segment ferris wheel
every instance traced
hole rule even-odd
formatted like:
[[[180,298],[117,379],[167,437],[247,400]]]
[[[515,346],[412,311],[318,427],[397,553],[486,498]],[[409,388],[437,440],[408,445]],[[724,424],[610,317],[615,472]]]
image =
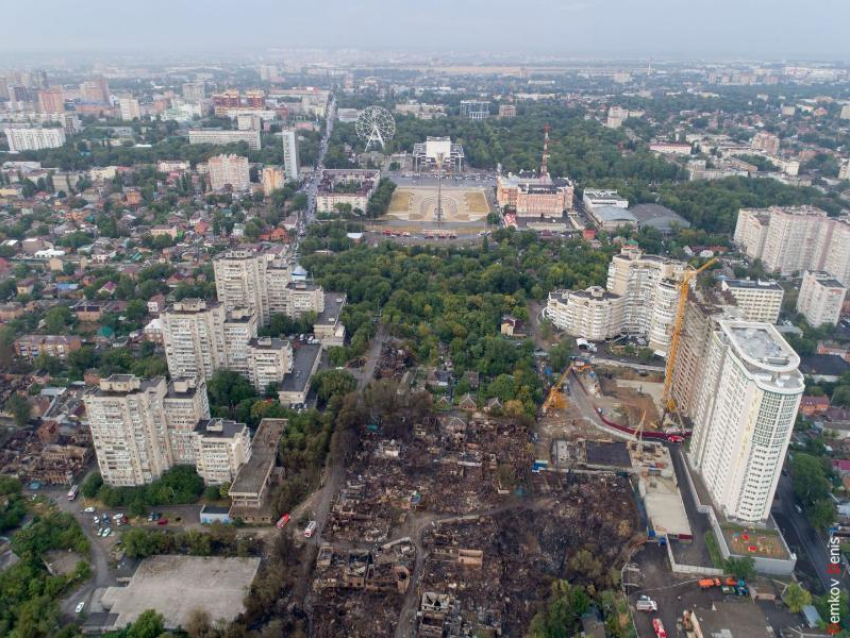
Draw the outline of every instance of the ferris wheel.
[[[396,129],[394,118],[388,110],[379,106],[370,106],[361,112],[355,124],[355,130],[359,138],[366,143],[365,150],[368,151],[372,145],[380,145],[381,149],[384,149],[386,144],[395,135]]]

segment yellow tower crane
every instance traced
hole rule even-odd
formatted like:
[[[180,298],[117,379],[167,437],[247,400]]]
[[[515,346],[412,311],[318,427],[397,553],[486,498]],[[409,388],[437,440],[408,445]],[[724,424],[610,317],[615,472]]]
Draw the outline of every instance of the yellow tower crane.
[[[687,300],[692,280],[717,262],[717,258],[713,257],[698,268],[685,271],[679,287],[680,293],[676,315],[666,365],[663,392],[663,398],[666,412],[676,411],[676,404],[671,392],[675,365],[678,352]]]
[[[552,386],[546,399],[542,407],[542,411],[544,415],[553,407],[557,409],[566,409],[566,401],[562,389],[562,385],[566,382],[573,365],[571,362],[558,379]]]

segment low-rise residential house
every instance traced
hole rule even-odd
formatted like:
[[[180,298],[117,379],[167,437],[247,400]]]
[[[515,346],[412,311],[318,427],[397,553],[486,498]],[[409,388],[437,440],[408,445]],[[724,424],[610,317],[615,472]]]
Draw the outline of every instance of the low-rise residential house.
[[[16,355],[32,360],[43,354],[57,358],[63,361],[67,359],[68,354],[82,348],[82,340],[79,336],[71,335],[25,335],[15,340]]]

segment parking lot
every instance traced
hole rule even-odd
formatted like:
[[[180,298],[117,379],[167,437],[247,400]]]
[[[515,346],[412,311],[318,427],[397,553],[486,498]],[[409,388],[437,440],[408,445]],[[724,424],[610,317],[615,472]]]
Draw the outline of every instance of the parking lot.
[[[660,618],[670,638],[685,635],[679,624],[684,610],[697,608],[708,609],[715,602],[732,602],[744,605],[758,606],[767,618],[768,622],[778,637],[781,629],[801,625],[800,615],[790,613],[781,602],[763,601],[753,602],[750,597],[723,594],[720,588],[700,589],[697,578],[691,575],[675,574],[670,571],[665,548],[653,544],[644,546],[634,557],[632,562],[638,571],[628,571],[624,573],[624,583],[639,583],[636,587],[627,586],[630,602],[634,605],[641,595],[647,595],[657,603],[657,612],[635,612],[634,617],[639,636],[653,636],[652,618]]]

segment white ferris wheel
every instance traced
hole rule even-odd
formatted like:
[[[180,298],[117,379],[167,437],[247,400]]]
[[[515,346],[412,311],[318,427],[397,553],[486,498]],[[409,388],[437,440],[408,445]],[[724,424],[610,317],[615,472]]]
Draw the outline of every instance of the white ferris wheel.
[[[396,129],[394,118],[388,110],[379,106],[370,106],[363,110],[360,114],[355,124],[355,130],[359,138],[363,140],[366,144],[365,149],[367,151],[374,145],[380,145],[381,149],[384,149],[386,144],[395,135]]]

